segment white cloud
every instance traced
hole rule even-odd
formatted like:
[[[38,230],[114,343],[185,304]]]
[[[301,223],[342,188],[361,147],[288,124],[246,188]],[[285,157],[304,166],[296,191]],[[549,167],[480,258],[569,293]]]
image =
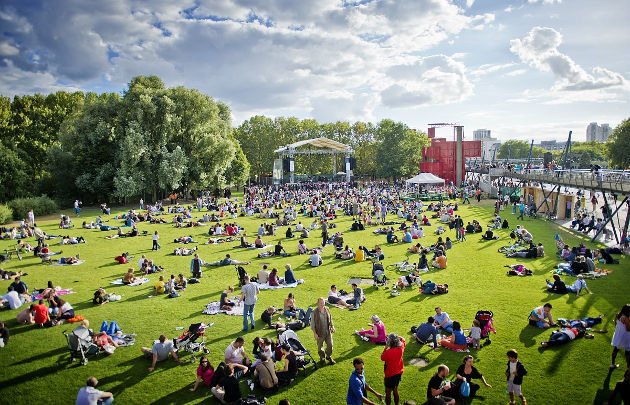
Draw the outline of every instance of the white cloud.
[[[518,76],[526,73],[528,71],[525,69],[518,69],[505,73],[505,76],[513,77],[514,76]]]
[[[516,65],[515,63],[506,63],[504,64],[486,64],[482,65],[475,69],[471,71],[471,76],[483,76],[494,72],[512,67]]]
[[[562,0],[528,0],[528,3],[537,3],[542,2],[542,4],[547,4],[562,3]]]
[[[444,55],[437,55],[416,60],[414,63],[389,67],[387,74],[394,82],[381,92],[381,98],[384,105],[391,107],[404,107],[437,104],[447,104],[461,101],[472,95],[473,87],[465,75],[466,71],[464,64]]]
[[[626,81],[622,75],[601,67],[593,67],[592,74],[588,73],[568,56],[560,52],[558,48],[562,42],[562,35],[553,28],[543,27],[535,27],[522,39],[514,39],[510,41],[510,51],[518,56],[520,60],[541,71],[546,72],[551,71],[558,79],[553,89],[560,91],[578,91],[598,89],[625,85]]]

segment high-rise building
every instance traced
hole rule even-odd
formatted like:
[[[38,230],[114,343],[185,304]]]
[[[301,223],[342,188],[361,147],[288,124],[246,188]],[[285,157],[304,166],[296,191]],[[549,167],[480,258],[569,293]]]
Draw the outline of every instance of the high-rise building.
[[[491,138],[491,130],[483,129],[476,129],[478,130],[474,130],[473,133],[474,140],[482,140],[486,138]]]
[[[609,136],[613,131],[611,127],[606,123],[599,126],[596,122],[592,122],[587,126],[586,133],[586,141],[589,142],[594,141],[603,143],[606,142]]]

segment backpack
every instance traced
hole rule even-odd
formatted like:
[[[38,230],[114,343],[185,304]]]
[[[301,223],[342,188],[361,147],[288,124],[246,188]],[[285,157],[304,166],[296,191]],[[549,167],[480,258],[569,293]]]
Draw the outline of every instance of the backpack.
[[[178,292],[174,291],[168,294],[168,298],[175,298],[180,297],[180,294]]]
[[[193,277],[188,279],[188,283],[191,284],[200,283],[200,281],[196,278]]]

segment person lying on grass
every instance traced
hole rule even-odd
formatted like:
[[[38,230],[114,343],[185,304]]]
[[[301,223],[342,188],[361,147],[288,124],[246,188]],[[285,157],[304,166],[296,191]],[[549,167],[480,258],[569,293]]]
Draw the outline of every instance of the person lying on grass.
[[[68,265],[75,264],[79,262],[79,254],[75,255],[77,256],[71,257],[61,257],[58,262],[59,264],[63,264]]]
[[[247,265],[252,263],[248,261],[241,261],[233,259],[232,259],[230,254],[226,254],[225,258],[219,261],[205,263],[205,266],[216,266],[237,265]]]
[[[583,337],[587,339],[591,339],[595,336],[586,332],[589,328],[595,324],[601,323],[603,315],[597,318],[585,318],[581,320],[576,320],[566,321],[561,324],[563,328],[552,332],[549,340],[547,341],[541,342],[541,347],[544,348],[562,345],[570,342],[575,339]],[[591,330],[592,332],[601,333],[606,333],[608,330]]]
[[[174,249],[173,254],[177,256],[187,256],[191,255],[198,250],[198,246],[197,246],[192,249],[184,248],[186,247],[181,247]]]
[[[126,264],[134,257],[132,256],[128,256],[128,254],[130,253],[126,252],[118,256],[113,259],[118,262],[120,264]]]

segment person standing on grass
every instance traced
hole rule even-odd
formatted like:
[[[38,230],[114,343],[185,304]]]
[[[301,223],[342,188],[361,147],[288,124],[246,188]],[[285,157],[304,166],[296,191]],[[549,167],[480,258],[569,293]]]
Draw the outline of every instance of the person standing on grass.
[[[35,226],[35,223],[34,212],[32,208],[28,213],[28,221],[30,226],[33,227]]]
[[[400,337],[394,333],[390,333],[387,338],[386,342],[386,346],[381,356],[381,360],[385,362],[384,369],[384,383],[386,390],[385,404],[390,405],[391,403],[391,395],[393,391],[394,403],[398,405],[400,400],[398,390],[398,386],[400,382],[404,368],[403,356],[406,345],[404,338]]]
[[[518,359],[518,354],[516,350],[512,349],[507,352],[508,362],[505,374],[507,378],[507,390],[510,396],[510,403],[507,405],[515,405],[514,396],[518,396],[522,399],[522,404],[526,405],[527,401],[521,391],[521,386],[523,381],[523,377],[527,375],[527,371],[523,365]]]
[[[247,274],[244,278],[244,284],[242,288],[241,300],[244,304],[243,311],[243,332],[247,332],[248,328],[248,317],[249,315],[252,331],[255,327],[254,314],[254,308],[257,301],[257,296],[260,292],[257,286],[250,282],[250,278]]]
[[[74,203],[74,207],[77,217],[81,216],[80,215],[80,202],[77,200],[75,200]]]
[[[332,335],[335,331],[331,315],[329,309],[325,305],[325,301],[323,297],[318,298],[317,306],[311,315],[310,325],[315,339],[317,343],[318,351],[320,358],[320,364],[325,366],[325,359],[327,359],[331,365],[337,363],[332,359],[333,343]],[[326,345],[326,349],[324,352],[323,347],[325,341]]]
[[[193,277],[198,279],[202,277],[202,273],[201,268],[202,267],[204,263],[203,263],[202,259],[200,259],[198,254],[196,253],[191,261],[190,268],[191,274],[192,272]]]
[[[346,399],[346,403],[349,405],[360,405],[362,404],[375,405],[377,404],[367,398],[367,391],[373,392],[381,402],[383,395],[377,392],[367,384],[364,372],[364,362],[362,358],[358,357],[353,360],[354,369],[350,377],[348,391]]]
[[[98,390],[95,388],[99,381],[94,377],[89,377],[87,381],[87,385],[79,390],[76,400],[75,405],[109,405],[114,402],[114,398],[112,392],[105,392]]]
[[[615,363],[616,357],[620,350],[625,350],[627,366],[630,369],[630,304],[625,304],[615,318],[615,323],[616,327],[611,344],[613,347],[611,369],[617,368],[620,366]]]
[[[160,246],[158,240],[159,242],[159,235],[157,230],[156,230],[152,238],[153,242],[152,250],[159,250]]]

